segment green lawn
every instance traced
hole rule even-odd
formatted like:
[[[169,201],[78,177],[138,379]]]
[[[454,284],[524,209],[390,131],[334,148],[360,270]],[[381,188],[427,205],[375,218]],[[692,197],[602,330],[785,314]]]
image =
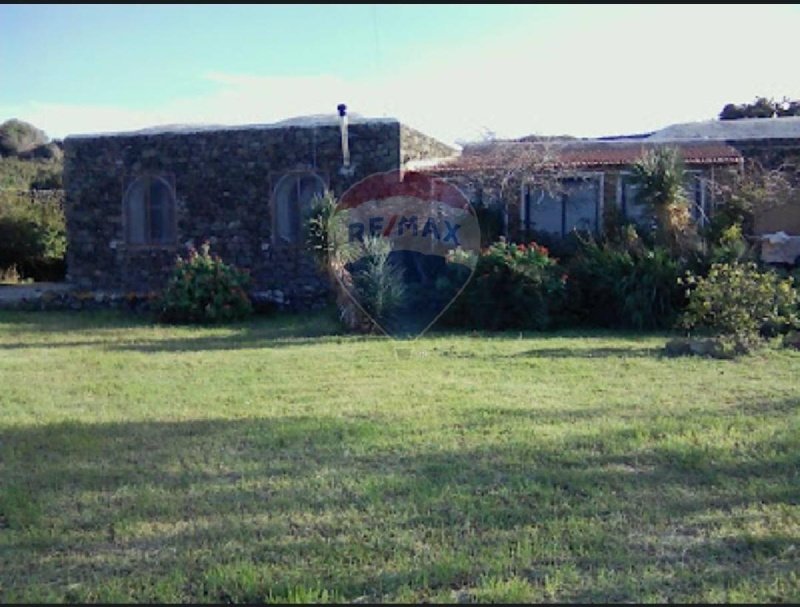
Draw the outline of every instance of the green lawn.
[[[599,333],[471,335],[435,333],[412,343],[342,335],[325,316],[264,319],[225,328],[166,328],[118,315],[2,312],[0,316],[0,601],[356,601],[759,601],[800,601],[800,352],[770,349],[735,361],[661,357],[665,336]]]

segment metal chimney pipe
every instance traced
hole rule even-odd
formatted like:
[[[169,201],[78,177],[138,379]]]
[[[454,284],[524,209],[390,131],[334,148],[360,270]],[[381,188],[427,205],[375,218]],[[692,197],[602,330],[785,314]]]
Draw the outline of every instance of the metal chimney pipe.
[[[348,137],[348,120],[346,112],[346,105],[343,103],[337,106],[340,119],[341,143],[343,159],[343,166],[345,169],[349,168],[350,164],[349,142]]]

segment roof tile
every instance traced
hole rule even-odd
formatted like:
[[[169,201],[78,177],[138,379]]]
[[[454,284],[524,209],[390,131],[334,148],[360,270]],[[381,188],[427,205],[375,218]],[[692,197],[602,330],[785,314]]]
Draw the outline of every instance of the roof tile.
[[[458,158],[443,161],[432,168],[438,171],[464,171],[509,168],[524,162],[527,155],[532,167],[551,168],[570,168],[623,166],[632,164],[641,158],[647,150],[654,149],[664,145],[637,141],[569,141],[565,142],[498,142],[468,146]],[[694,165],[703,164],[725,165],[739,163],[743,157],[736,149],[722,142],[686,142],[672,145],[679,148],[686,163]]]

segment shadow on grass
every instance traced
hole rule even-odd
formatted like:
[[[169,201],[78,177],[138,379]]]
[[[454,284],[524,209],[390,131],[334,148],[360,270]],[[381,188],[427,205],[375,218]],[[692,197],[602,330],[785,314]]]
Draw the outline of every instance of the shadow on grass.
[[[390,340],[383,335],[363,335],[348,333],[339,323],[332,309],[320,312],[301,314],[282,313],[267,317],[258,316],[246,322],[202,326],[160,325],[147,318],[113,311],[85,312],[18,312],[0,311],[0,334],[11,336],[11,340],[0,344],[0,351],[33,348],[69,348],[92,346],[114,351],[161,352],[255,349],[310,345],[337,340]],[[592,347],[590,343],[571,347],[543,347],[513,354],[489,354],[494,358],[549,358],[642,357],[660,357],[660,349],[634,346]],[[525,337],[547,341],[578,338],[590,341],[613,337],[636,340],[642,338],[642,334],[620,333],[598,330],[594,331],[562,331],[550,333],[524,333]],[[516,332],[479,333],[466,331],[434,330],[422,337],[434,343],[443,338],[475,338],[484,341],[518,341],[523,334]],[[147,337],[133,339],[114,332],[152,328],[163,329],[164,337],[154,339]],[[62,335],[89,333],[94,339],[48,339],[47,333]],[[441,355],[456,358],[471,358],[474,354],[462,351],[442,351]],[[42,335],[42,341],[14,341],[14,335]],[[397,345],[413,343],[405,340],[396,340]],[[215,330],[226,331],[224,335],[214,334]]]
[[[751,541],[744,535],[721,542],[707,536],[734,508],[798,505],[797,472],[800,462],[796,438],[788,430],[743,453],[710,446],[682,447],[668,441],[649,441],[629,430],[569,435],[567,441],[532,435],[529,441],[445,449],[436,444],[406,445],[402,430],[377,418],[297,417],[98,424],[67,423],[0,429],[0,533],[7,551],[0,550],[0,600],[13,602],[41,584],[60,589],[55,596],[75,601],[101,597],[104,580],[116,579],[134,600],[262,601],[270,592],[283,596],[293,587],[323,587],[345,598],[393,596],[404,587],[442,589],[475,586],[484,574],[506,576],[510,570],[538,584],[567,563],[581,575],[602,568],[657,576],[629,587],[585,581],[562,589],[557,599],[636,601],[644,591],[687,599],[698,590],[743,579],[766,584],[775,570],[764,564],[764,551],[781,566],[792,560],[786,544],[798,537],[777,537],[770,545]],[[176,572],[180,580],[171,596],[143,587]],[[77,594],[63,594],[68,580],[79,583]],[[658,535],[673,528],[679,543]],[[710,518],[705,529],[696,522],[699,514]],[[775,412],[792,406],[775,402]]]
[[[21,334],[65,334],[84,332],[96,335],[95,339],[24,341],[12,341],[0,344],[0,350],[11,350],[29,348],[65,348],[93,346],[109,350],[155,352],[244,349],[314,344],[326,339],[340,339],[345,333],[329,310],[317,313],[303,314],[282,313],[269,316],[257,316],[247,321],[217,325],[162,325],[143,318],[116,312],[69,313],[59,312],[0,312],[0,332],[13,336]],[[134,341],[129,337],[110,336],[105,340],[105,332],[157,328],[163,331],[165,337],[158,339],[139,338]],[[214,335],[215,330],[226,331],[226,335]],[[183,335],[174,336],[176,331]],[[359,336],[349,336],[353,340]]]
[[[154,320],[144,315],[108,310],[86,311],[38,311],[0,310],[0,331],[9,334],[27,333],[80,332],[87,330],[98,331],[125,329],[152,325]]]

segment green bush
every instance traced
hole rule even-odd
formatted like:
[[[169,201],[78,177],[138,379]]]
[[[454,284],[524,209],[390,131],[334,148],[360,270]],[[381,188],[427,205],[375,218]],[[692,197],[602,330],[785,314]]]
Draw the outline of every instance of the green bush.
[[[542,330],[551,327],[555,313],[563,304],[565,278],[555,259],[550,256],[548,249],[534,242],[527,244],[515,244],[501,240],[484,249],[479,256],[472,279],[442,319],[443,324],[488,330],[521,329]]]
[[[62,280],[65,274],[66,224],[63,209],[63,194],[60,190],[63,166],[60,158],[45,160],[24,160],[14,156],[4,157],[0,154],[0,271],[8,271],[13,265],[19,273],[22,280]],[[18,132],[14,121],[8,121],[0,129],[0,136],[17,153],[17,145],[28,146],[24,129]],[[39,141],[36,136],[29,141]]]
[[[602,327],[644,329],[667,328],[673,325],[684,303],[683,293],[678,282],[684,267],[666,248],[657,246],[651,248],[644,245],[632,227],[628,229],[627,239],[619,243],[598,243],[593,240],[583,242],[580,250],[568,266],[569,281],[568,314],[573,322]]]
[[[0,124],[0,155],[5,156],[13,156],[33,149],[41,145],[48,143],[48,139],[46,135],[43,131],[28,123],[17,119],[11,119]]]
[[[716,241],[711,244],[709,255],[709,259],[710,263],[724,263],[741,262],[755,259],[756,257],[754,250],[743,237],[741,224],[733,224],[722,230]]]
[[[14,157],[0,157],[0,189],[25,191],[30,190],[62,189],[63,162],[59,159],[47,160],[25,160]]]
[[[178,257],[172,274],[163,295],[160,317],[162,322],[185,323],[211,323],[238,320],[246,317],[252,313],[252,305],[245,290],[249,282],[249,277],[247,273],[225,264],[217,255],[211,255],[208,243],[204,243],[198,251],[192,248],[186,258]]]
[[[773,271],[762,271],[753,263],[734,263],[712,264],[707,276],[698,276],[688,273],[681,283],[687,287],[688,304],[680,322],[684,329],[700,333],[737,339],[743,343],[751,343],[760,337],[774,335],[798,327],[798,304],[800,300],[792,278],[783,278]]]
[[[15,266],[22,277],[37,280],[62,280],[65,272],[66,230],[63,208],[63,194],[59,192],[48,195],[34,195],[28,192],[0,191],[0,271]]]
[[[28,159],[48,161],[55,161],[57,162],[63,160],[63,150],[61,146],[54,142],[43,144],[37,146],[30,150],[19,154],[19,158]]]

